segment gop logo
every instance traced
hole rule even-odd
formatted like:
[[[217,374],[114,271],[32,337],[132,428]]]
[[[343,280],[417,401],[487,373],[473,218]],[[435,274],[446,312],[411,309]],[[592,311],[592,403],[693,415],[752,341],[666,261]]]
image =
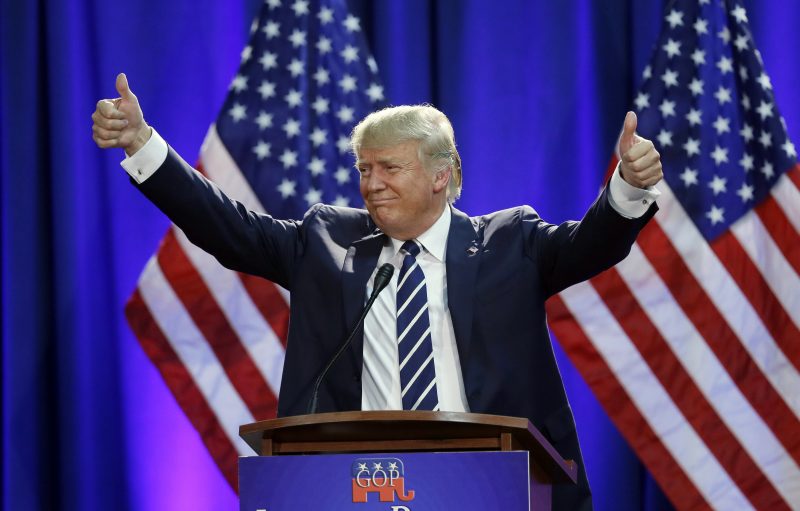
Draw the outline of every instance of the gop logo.
[[[404,502],[413,501],[415,492],[411,490],[405,490],[404,469],[402,461],[396,458],[359,458],[354,461],[351,468],[352,482],[352,502],[357,503],[367,503],[369,494],[376,493],[380,502],[394,502],[398,499]]]

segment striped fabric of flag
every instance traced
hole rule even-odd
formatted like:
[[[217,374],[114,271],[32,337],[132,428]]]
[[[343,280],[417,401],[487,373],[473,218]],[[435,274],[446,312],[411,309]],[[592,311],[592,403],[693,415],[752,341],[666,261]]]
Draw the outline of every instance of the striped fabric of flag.
[[[551,299],[547,306],[551,328],[626,439],[678,509],[800,509],[800,213],[800,171],[795,150],[775,104],[772,88],[751,34],[745,9],[739,0],[680,0],[668,3],[663,29],[635,102],[641,135],[654,141],[662,156],[665,178],[658,186],[660,211],[641,234],[628,257],[616,267]]]
[[[249,42],[241,54],[241,65],[215,124],[211,126],[201,149],[199,169],[227,194],[252,210],[269,213],[279,218],[301,218],[308,207],[318,202],[356,206],[362,204],[349,147],[349,134],[356,122],[383,104],[383,89],[377,76],[377,67],[367,48],[358,18],[348,13],[344,0],[291,1],[266,0],[252,25]],[[287,293],[270,282],[224,269],[214,258],[191,244],[179,229],[172,227],[146,266],[124,312],[134,332],[232,487],[237,488],[237,456],[253,453],[237,435],[241,424],[275,417],[280,386],[289,313]]]

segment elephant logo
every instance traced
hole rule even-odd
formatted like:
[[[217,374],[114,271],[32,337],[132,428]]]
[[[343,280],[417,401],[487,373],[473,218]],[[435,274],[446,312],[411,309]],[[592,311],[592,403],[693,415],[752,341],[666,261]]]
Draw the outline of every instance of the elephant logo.
[[[398,499],[403,502],[413,501],[415,492],[405,488],[404,467],[402,461],[397,458],[359,458],[354,461],[351,468],[352,482],[352,502],[357,503],[366,503],[370,494],[374,493],[378,495],[378,502],[394,502]]]

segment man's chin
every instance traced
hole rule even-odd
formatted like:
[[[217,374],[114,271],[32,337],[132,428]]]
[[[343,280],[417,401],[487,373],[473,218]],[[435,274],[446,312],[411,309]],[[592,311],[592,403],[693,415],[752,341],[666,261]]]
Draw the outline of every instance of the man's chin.
[[[393,226],[395,225],[396,221],[390,210],[384,207],[377,207],[370,210],[370,215],[375,223],[381,231],[391,236],[390,233],[394,231]]]
[[[385,231],[387,227],[391,224],[391,219],[389,215],[379,209],[376,209],[370,212],[372,218],[375,223],[380,229]]]

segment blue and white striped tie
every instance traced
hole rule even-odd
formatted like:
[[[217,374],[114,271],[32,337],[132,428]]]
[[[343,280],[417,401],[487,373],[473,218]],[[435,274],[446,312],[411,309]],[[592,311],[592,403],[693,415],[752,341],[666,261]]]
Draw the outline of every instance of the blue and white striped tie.
[[[438,410],[439,406],[436,385],[436,377],[433,355],[425,276],[416,259],[421,247],[415,240],[409,240],[404,243],[401,249],[406,252],[398,278],[396,301],[397,305],[397,330],[403,409],[410,410]]]

